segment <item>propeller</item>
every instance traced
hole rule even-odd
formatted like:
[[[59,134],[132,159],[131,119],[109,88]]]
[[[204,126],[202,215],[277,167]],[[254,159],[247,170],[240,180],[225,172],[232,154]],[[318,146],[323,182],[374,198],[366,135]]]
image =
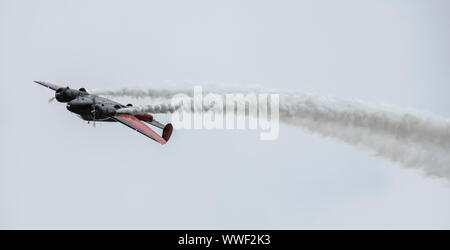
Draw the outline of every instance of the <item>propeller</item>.
[[[50,103],[54,101],[56,97],[55,96],[51,98],[47,101]]]
[[[91,111],[93,115],[93,126],[95,129],[95,124],[96,108],[96,103],[95,96],[93,96],[93,102],[92,106],[93,110]]]

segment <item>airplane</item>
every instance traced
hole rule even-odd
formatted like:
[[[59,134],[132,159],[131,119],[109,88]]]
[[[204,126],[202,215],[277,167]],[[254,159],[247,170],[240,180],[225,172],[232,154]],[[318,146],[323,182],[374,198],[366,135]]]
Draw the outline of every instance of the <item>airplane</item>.
[[[82,119],[89,122],[92,121],[95,127],[95,122],[118,122],[123,124],[152,139],[161,144],[166,144],[171,136],[174,127],[169,123],[165,125],[153,119],[152,115],[147,113],[139,114],[133,114],[118,112],[117,111],[121,109],[132,107],[132,104],[124,105],[109,99],[88,93],[85,88],[80,88],[79,90],[73,89],[42,81],[33,81],[55,91],[55,96],[49,100],[50,102],[54,99],[62,103],[67,103],[66,106],[68,110],[76,114]],[[160,129],[162,129],[162,134],[161,136],[144,123],[147,123]]]

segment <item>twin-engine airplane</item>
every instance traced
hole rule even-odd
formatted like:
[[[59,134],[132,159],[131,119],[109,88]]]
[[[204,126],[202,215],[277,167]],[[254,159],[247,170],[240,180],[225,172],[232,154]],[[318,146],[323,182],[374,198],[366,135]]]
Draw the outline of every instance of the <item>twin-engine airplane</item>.
[[[170,123],[164,125],[153,119],[152,115],[147,113],[139,114],[129,114],[121,112],[117,112],[118,110],[133,106],[130,104],[126,105],[126,106],[106,98],[90,94],[82,87],[78,90],[67,87],[62,87],[54,84],[38,81],[34,81],[37,83],[55,91],[55,99],[60,102],[67,103],[67,109],[72,112],[78,114],[81,119],[94,122],[94,127],[96,121],[109,122],[119,122],[156,141],[162,144],[166,144],[172,134],[173,128]],[[163,130],[162,137],[144,123],[145,122]]]

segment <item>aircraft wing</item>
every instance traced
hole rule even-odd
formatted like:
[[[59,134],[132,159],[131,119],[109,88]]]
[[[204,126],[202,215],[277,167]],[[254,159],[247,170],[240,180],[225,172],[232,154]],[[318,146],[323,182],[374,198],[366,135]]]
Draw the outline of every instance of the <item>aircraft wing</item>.
[[[63,87],[55,84],[54,84],[46,82],[38,81],[34,81],[34,82],[46,87],[47,87],[51,89],[56,91],[58,89]]]
[[[146,136],[164,145],[167,141],[154,131],[137,118],[133,115],[127,114],[120,114],[116,115],[111,117],[111,118],[129,127]]]

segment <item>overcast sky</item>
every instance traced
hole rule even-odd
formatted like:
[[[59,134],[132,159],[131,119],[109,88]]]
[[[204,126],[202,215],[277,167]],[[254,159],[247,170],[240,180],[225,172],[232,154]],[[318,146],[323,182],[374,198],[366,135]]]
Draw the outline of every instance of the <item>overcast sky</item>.
[[[67,111],[64,104],[47,102],[54,92],[31,82],[36,79],[77,88],[114,88],[124,86],[142,86],[162,88],[166,85],[189,86],[196,83],[209,84],[260,85],[265,87],[308,92],[345,99],[387,103],[450,117],[450,1],[400,0],[282,1],[40,1],[0,0],[0,136],[0,228],[103,228],[196,229],[287,229],[332,228],[450,228],[450,181],[425,177],[421,173],[375,157],[365,150],[281,124],[279,140],[259,141],[259,131],[176,130],[167,146],[161,146],[120,124],[98,124],[95,129]],[[159,115],[159,119],[166,123],[171,117]]]

